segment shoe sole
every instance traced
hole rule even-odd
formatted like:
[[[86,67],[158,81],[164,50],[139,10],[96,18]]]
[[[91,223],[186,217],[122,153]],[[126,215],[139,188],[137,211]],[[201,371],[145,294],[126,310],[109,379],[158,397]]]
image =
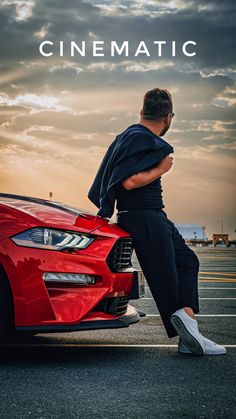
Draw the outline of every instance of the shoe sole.
[[[173,326],[183,341],[185,345],[192,354],[197,355],[204,355],[203,349],[197,340],[188,330],[181,319],[177,316],[176,315],[172,315],[170,319]]]
[[[188,349],[185,345],[185,349],[183,349],[181,350],[178,346],[178,353],[184,354],[187,355],[192,354],[192,352],[188,350]]]
[[[182,351],[178,350],[178,353],[188,356],[186,355],[195,355],[195,354],[189,351],[187,352]]]

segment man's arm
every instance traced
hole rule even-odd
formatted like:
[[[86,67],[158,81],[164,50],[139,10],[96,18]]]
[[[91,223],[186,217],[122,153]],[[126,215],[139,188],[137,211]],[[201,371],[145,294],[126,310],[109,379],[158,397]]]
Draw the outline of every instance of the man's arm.
[[[156,166],[150,169],[139,172],[138,173],[133,175],[126,179],[122,182],[123,187],[127,190],[129,190],[147,185],[161,176],[168,171],[169,171],[172,166],[173,162],[173,157],[172,157],[168,155],[166,157],[162,159],[160,163]]]

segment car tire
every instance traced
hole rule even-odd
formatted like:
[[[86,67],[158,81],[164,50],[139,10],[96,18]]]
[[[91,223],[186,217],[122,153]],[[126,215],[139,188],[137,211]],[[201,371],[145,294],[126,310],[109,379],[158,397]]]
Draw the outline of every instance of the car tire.
[[[4,337],[13,333],[14,327],[14,316],[13,301],[11,289],[7,278],[6,275],[2,269],[0,269],[0,339]]]

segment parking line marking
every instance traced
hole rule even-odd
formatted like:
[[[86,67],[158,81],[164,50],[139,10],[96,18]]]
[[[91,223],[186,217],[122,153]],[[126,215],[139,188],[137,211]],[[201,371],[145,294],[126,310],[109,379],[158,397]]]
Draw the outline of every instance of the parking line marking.
[[[223,290],[221,289],[226,290],[236,290],[236,287],[201,287],[197,289],[201,290],[206,289],[210,290],[208,289],[212,289]]]
[[[218,297],[201,297],[198,299],[203,300],[236,300],[236,298],[232,297],[230,298],[222,297],[224,298]]]
[[[236,317],[236,314],[196,314],[196,317]],[[146,314],[145,318],[146,317],[160,317],[160,315],[158,314]]]
[[[226,298],[227,297],[220,298],[222,297],[200,297],[199,300],[236,300],[236,297]],[[154,299],[150,297],[143,297],[142,300],[153,300],[154,302]]]
[[[236,286],[234,287],[222,287],[224,286],[220,287],[215,287],[211,286],[213,287],[201,287],[197,288],[200,290],[205,289],[224,289],[228,290],[227,289],[231,290],[235,289],[236,291]],[[145,289],[149,290],[149,287],[147,286],[145,286]],[[209,281],[205,282],[207,283],[211,282]]]
[[[217,290],[215,289],[220,290],[236,290],[236,287],[201,287],[197,289],[200,290]],[[145,289],[149,290],[149,287],[145,287]]]
[[[44,347],[49,348],[55,347],[60,348],[68,348],[66,347],[75,348],[98,348],[96,347],[102,348],[109,347],[114,348],[125,347],[130,348],[134,347],[141,348],[176,348],[179,346],[176,344],[68,344],[60,344],[56,343],[58,344],[10,344],[0,345],[0,349],[14,347],[14,348],[21,347],[25,348],[30,347],[36,347],[40,348]],[[226,345],[220,344],[228,348],[236,348],[236,345]]]
[[[223,284],[228,283],[236,283],[236,278],[223,278],[217,277],[219,278],[211,277],[204,277],[204,279],[198,279],[198,282],[205,283],[225,283]]]

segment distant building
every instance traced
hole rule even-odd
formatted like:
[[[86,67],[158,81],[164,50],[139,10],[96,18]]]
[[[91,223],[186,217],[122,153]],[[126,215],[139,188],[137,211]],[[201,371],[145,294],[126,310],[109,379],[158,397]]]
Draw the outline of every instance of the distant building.
[[[175,224],[181,234],[185,240],[207,240],[205,229],[205,226],[202,226],[194,224]]]

